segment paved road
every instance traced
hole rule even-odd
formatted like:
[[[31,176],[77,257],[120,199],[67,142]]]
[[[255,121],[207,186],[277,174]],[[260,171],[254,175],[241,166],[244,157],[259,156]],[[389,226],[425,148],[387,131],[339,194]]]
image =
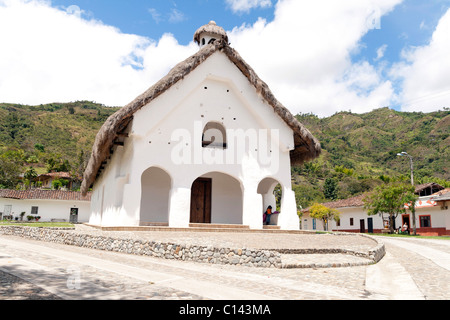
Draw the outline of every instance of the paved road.
[[[314,300],[421,300],[425,299],[450,300],[450,241],[441,240],[401,239],[382,238],[386,245],[387,253],[384,259],[376,265],[345,268],[303,269],[271,269],[202,264],[129,255],[40,242],[14,237],[0,236],[0,300],[24,299],[107,300],[119,299],[134,300],[295,300],[303,299]]]

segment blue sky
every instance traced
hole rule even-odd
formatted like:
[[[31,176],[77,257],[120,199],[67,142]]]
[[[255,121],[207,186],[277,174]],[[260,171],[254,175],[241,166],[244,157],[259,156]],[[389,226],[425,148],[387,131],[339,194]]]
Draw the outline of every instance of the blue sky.
[[[104,23],[118,28],[125,33],[137,34],[158,40],[164,33],[172,33],[181,44],[187,44],[192,40],[193,30],[210,20],[214,20],[228,31],[243,24],[252,24],[261,17],[269,21],[274,19],[274,8],[275,0],[271,1],[273,5],[263,8],[257,7],[247,12],[234,12],[229,4],[224,0],[195,0],[183,1],[149,0],[145,1],[135,0],[128,1],[122,0],[52,0],[53,7],[67,8],[76,4],[82,11],[85,17],[97,19]],[[396,10],[380,18],[380,29],[375,29],[366,34],[361,40],[368,46],[354,58],[362,57],[375,58],[377,53],[370,49],[377,48],[388,42],[390,50],[385,53],[391,61],[397,60],[402,49],[406,46],[417,46],[426,44],[429,40],[433,31],[441,17],[450,6],[450,1],[442,0],[407,0],[394,9]]]
[[[187,0],[182,1],[152,0],[133,0],[129,1],[121,0],[52,0],[52,6],[66,9],[74,5],[83,10],[83,16],[100,20],[105,24],[115,26],[125,33],[137,34],[158,40],[164,33],[172,33],[180,43],[185,45],[192,41],[193,32],[197,27],[211,20],[214,20],[228,31],[243,24],[252,24],[261,17],[269,21],[273,20],[276,0],[271,0],[272,6],[252,8],[250,11],[234,12],[226,0]],[[450,0],[406,0],[391,12],[380,19],[380,29],[373,29],[362,38],[362,42],[368,46],[354,57],[376,58],[376,53],[373,49],[388,43],[390,48],[386,53],[391,61],[397,60],[401,50],[406,46],[417,46],[427,44],[439,20],[450,5]]]
[[[361,52],[360,56],[375,60],[377,52],[372,49],[381,47],[384,44],[388,44],[389,50],[386,51],[385,56],[389,61],[394,61],[398,60],[401,52],[405,47],[412,46],[421,46],[427,44],[439,20],[448,8],[450,1],[407,0],[400,4],[391,12],[381,18],[379,29],[374,29],[369,32],[362,38],[362,42],[367,44],[367,48]]]
[[[224,0],[190,0],[186,1],[148,0],[133,0],[129,1],[121,0],[53,0],[52,6],[66,8],[75,5],[82,9],[84,17],[98,19],[106,24],[118,27],[124,33],[137,34],[158,40],[164,33],[172,33],[181,44],[185,45],[192,41],[193,33],[197,28],[211,20],[215,20],[221,26],[227,30],[230,30],[245,23],[254,23],[260,17],[272,20],[274,13],[274,6],[261,8],[257,7],[247,12],[233,12],[231,6]]]
[[[113,0],[0,0],[0,30],[8,29],[8,34],[0,34],[0,45],[20,51],[0,54],[0,102],[16,102],[33,104],[88,99],[110,105],[124,105],[168,72],[170,68],[196,51],[192,43],[193,32],[199,27],[213,19],[228,32],[231,44],[269,85],[281,102],[294,112],[310,112],[326,115],[342,110],[365,112],[375,108],[388,106],[398,110],[427,112],[450,106],[450,75],[445,34],[450,34],[450,0],[318,0],[313,2],[300,0],[196,0],[189,1],[141,0],[124,1]],[[32,47],[33,55],[28,56],[27,37],[42,39]],[[64,52],[71,64],[61,73],[62,58],[58,51]],[[14,87],[28,86],[28,95],[14,94],[24,89]],[[89,46],[90,54],[78,51],[80,46]],[[16,16],[30,15],[28,19],[12,18]],[[110,39],[107,45],[100,45],[104,39]],[[26,35],[22,28],[33,30]],[[41,68],[32,63],[37,59]],[[433,61],[429,67],[426,61]],[[113,98],[111,87],[116,94]],[[86,81],[87,72],[90,80]]]

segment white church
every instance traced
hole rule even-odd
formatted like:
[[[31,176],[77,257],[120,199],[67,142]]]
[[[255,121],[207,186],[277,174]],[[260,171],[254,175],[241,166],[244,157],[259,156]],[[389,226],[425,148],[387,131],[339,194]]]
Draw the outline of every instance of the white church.
[[[177,228],[187,228],[207,224],[241,225],[253,229],[264,229],[263,215],[270,205],[273,210],[269,223],[283,230],[299,230],[299,224],[295,196],[291,184],[291,165],[298,165],[316,158],[321,154],[320,143],[274,96],[268,87],[229,44],[226,32],[213,21],[197,30],[193,40],[199,44],[199,51],[176,66],[162,79],[137,98],[109,118],[98,133],[84,177],[82,192],[86,193],[92,187],[90,224],[105,227],[167,226]],[[282,196],[278,208],[273,189],[279,185]]]

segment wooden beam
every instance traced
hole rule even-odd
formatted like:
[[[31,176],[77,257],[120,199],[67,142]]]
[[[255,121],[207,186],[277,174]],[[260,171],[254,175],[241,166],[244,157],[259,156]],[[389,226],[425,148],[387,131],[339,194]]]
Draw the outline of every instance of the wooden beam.
[[[122,133],[117,133],[118,138],[119,137],[128,138],[129,136],[129,134],[124,132],[120,132]]]

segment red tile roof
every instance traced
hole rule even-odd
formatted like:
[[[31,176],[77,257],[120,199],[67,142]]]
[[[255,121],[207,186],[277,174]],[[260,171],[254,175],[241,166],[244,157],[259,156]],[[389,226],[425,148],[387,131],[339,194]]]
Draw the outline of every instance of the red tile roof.
[[[81,192],[70,191],[52,190],[33,189],[24,191],[5,189],[0,189],[0,198],[6,198],[24,200],[28,199],[41,200],[57,200],[80,201],[91,201],[91,193],[89,193],[85,196],[82,196]]]
[[[325,206],[331,208],[335,208],[354,207],[360,207],[364,206],[363,198],[367,195],[363,194],[358,196],[347,199],[340,200],[332,202],[324,203],[322,204]]]
[[[442,196],[442,195],[450,193],[450,188],[446,188],[444,189],[439,191],[431,195],[434,196]]]
[[[71,177],[70,173],[66,172],[52,172],[50,173],[42,174],[38,176],[38,178],[43,177],[60,178],[66,178],[70,179]]]
[[[333,209],[352,207],[363,207],[364,205],[363,199],[366,195],[367,194],[363,194],[358,196],[347,199],[339,200],[332,202],[323,203],[321,204],[329,208],[335,208]],[[309,208],[308,208],[303,211],[309,212]]]
[[[342,208],[361,207],[365,206],[363,200],[366,195],[367,194],[363,194],[358,196],[347,199],[339,200],[333,202],[321,203],[326,207],[335,209]],[[416,186],[416,193],[426,188],[431,187],[435,187],[436,189],[440,189],[440,191],[433,194],[432,196],[437,196],[437,198],[433,198],[433,200],[438,201],[443,201],[450,200],[450,188],[445,188],[435,183],[427,183]],[[305,211],[309,211],[308,207]]]

